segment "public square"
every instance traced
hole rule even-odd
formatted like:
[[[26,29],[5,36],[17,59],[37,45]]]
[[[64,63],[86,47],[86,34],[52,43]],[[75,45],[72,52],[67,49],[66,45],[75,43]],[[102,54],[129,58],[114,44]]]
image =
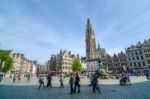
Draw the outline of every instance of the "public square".
[[[13,84],[12,79],[5,78],[0,86],[0,99],[150,99],[150,86],[149,81],[147,81],[145,77],[141,77],[135,78],[137,77],[131,77],[131,79],[132,85],[122,86],[119,85],[119,81],[117,79],[113,79],[99,80],[99,82],[101,90],[101,94],[96,93],[92,93],[92,87],[88,87],[89,81],[90,80],[85,77],[82,77],[81,82],[81,93],[79,94],[69,94],[70,90],[68,83],[68,78],[66,78],[64,79],[64,83],[65,87],[64,88],[60,88],[59,85],[59,81],[57,77],[53,77],[52,83],[53,87],[51,88],[41,88],[39,91],[38,86],[38,80],[36,77],[32,77],[30,82],[27,82],[26,79],[23,79],[20,83],[18,82],[14,83]],[[46,83],[46,78],[45,80],[45,85]]]
[[[150,16],[150,0],[0,0],[0,99],[150,99]]]

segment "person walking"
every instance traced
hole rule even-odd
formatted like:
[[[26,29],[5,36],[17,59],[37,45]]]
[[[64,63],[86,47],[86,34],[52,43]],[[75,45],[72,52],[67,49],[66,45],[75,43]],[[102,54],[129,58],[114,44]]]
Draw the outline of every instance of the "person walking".
[[[63,84],[64,77],[61,75],[60,76],[60,87],[64,87]]]
[[[18,73],[18,81],[20,84],[21,77],[20,73],[19,75]]]
[[[126,74],[127,81],[131,86],[130,74],[128,71]]]
[[[90,78],[90,82],[89,86],[91,87],[92,86],[93,76],[95,75],[91,74]]]
[[[75,81],[74,89],[74,93],[76,93],[76,86],[78,89],[78,93],[80,93],[80,86],[79,81],[80,83],[80,78],[78,74],[76,74]]]
[[[16,80],[16,75],[14,73],[13,77],[13,81],[15,84]]]
[[[52,87],[51,80],[52,82],[52,78],[50,73],[47,77],[47,84],[46,88],[50,87],[48,86]]]
[[[149,79],[149,74],[148,70],[146,72],[145,70],[145,74],[148,81]]]
[[[98,78],[96,74],[94,74],[92,83],[93,87],[93,93],[95,93],[95,88],[99,93],[100,94],[101,93],[100,89],[98,85]]]
[[[44,79],[42,74],[39,79],[39,90],[41,87],[42,84],[44,89],[45,88],[44,83]]]
[[[3,74],[0,74],[0,85],[1,83],[3,78]]]
[[[27,82],[30,82],[30,77],[31,77],[29,73],[27,76]]]
[[[70,94],[73,94],[74,92],[73,83],[74,85],[74,78],[72,72],[70,75],[69,86],[70,84]]]

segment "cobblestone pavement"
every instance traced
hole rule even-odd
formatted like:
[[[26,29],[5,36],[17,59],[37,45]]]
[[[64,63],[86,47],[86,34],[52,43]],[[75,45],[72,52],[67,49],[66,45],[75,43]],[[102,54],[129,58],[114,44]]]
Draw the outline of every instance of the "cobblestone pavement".
[[[3,83],[0,86],[0,99],[150,99],[150,83],[148,80],[147,82],[145,78],[133,78],[132,81],[135,80],[135,83],[131,84],[133,85],[121,86],[117,84],[117,80],[101,80],[101,81],[105,82],[100,84],[101,92],[103,93],[99,94],[97,93],[93,94],[92,92],[92,88],[87,86],[86,84],[89,81],[85,82],[87,81],[84,79],[81,80],[83,84],[81,86],[81,92],[80,94],[76,94],[70,95],[69,92],[70,90],[68,85],[67,87],[67,79],[66,82],[66,86],[63,88],[58,87],[57,85],[51,88],[41,88],[39,91],[38,86],[38,84],[36,78],[33,78],[30,83],[27,83],[25,80],[20,83],[12,83],[12,81],[8,79],[4,79]],[[53,86],[55,82],[56,81],[53,81]],[[57,78],[53,78],[53,80],[55,79]],[[107,81],[107,84],[103,84],[106,83]],[[113,82],[114,84],[111,83]],[[84,81],[85,83],[83,83]]]

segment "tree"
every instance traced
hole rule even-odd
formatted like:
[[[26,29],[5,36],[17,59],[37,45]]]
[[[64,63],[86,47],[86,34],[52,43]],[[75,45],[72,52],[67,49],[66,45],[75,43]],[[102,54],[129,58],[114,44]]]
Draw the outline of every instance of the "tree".
[[[0,50],[0,71],[6,73],[10,70],[12,69],[13,65],[13,60],[9,55],[9,53],[2,50]]]
[[[79,59],[74,59],[72,63],[72,71],[77,72],[81,72],[82,70],[83,69]]]

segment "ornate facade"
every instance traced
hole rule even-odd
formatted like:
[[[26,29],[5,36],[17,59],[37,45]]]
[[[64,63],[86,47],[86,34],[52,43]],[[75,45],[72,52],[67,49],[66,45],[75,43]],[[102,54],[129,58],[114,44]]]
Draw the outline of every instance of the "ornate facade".
[[[18,53],[13,53],[13,59],[14,63],[13,64],[13,68],[12,72],[23,74],[31,73],[29,74],[33,75],[36,75],[36,70],[37,66],[36,68],[37,62],[36,60],[29,60],[26,58],[25,58],[24,54]]]
[[[106,53],[105,49],[104,48],[100,48],[100,46],[98,43],[98,48],[96,48],[96,42],[93,27],[92,29],[92,24],[91,24],[89,19],[87,20],[86,29],[86,41],[85,39],[86,43],[86,61],[87,71],[91,72],[95,71],[95,70],[100,68],[99,66],[98,60],[101,60],[101,65],[99,65],[103,67],[102,68],[106,69],[107,68]]]
[[[72,51],[67,52],[66,50],[64,51],[61,50],[57,55],[51,55],[50,61],[49,59],[48,62],[48,69],[51,71],[55,71],[57,73],[68,73],[72,72],[72,68],[71,70],[72,65],[72,61],[76,58],[78,57],[76,56],[75,55],[70,52]]]
[[[128,63],[131,68],[138,69],[146,69],[150,68],[150,39],[148,40],[144,40],[144,41],[143,43],[139,42],[135,45],[133,45],[127,48],[126,51],[128,62]]]
[[[127,67],[128,66],[127,57],[125,53],[121,52],[117,54],[115,54],[112,56],[111,57],[108,53],[107,56],[106,60],[107,59],[108,70],[111,71],[119,71],[123,70],[123,67]]]

